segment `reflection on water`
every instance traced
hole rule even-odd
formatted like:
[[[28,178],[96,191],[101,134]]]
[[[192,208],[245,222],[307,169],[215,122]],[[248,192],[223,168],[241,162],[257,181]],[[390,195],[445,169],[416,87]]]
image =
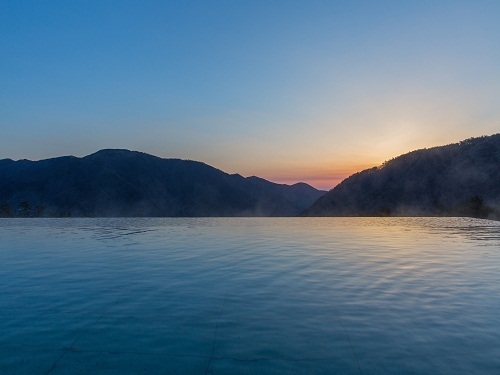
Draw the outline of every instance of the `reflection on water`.
[[[290,218],[192,219],[149,218],[137,219],[0,219],[0,374],[196,373],[205,374],[266,373],[413,374],[500,373],[500,222],[463,218]]]

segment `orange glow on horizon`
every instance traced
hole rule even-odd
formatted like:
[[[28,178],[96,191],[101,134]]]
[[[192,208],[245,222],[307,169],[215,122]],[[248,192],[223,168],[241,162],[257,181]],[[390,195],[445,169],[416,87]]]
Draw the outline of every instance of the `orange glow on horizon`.
[[[354,174],[363,170],[371,168],[379,164],[364,164],[360,165],[354,165],[343,167],[324,167],[323,169],[315,168],[307,171],[303,170],[298,171],[298,173],[282,173],[270,173],[260,176],[272,182],[291,185],[299,182],[303,182],[321,190],[331,190],[345,179]]]

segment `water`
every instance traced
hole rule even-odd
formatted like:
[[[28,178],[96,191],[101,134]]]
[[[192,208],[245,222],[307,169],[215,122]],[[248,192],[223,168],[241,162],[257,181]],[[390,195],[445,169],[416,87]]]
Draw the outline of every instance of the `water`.
[[[459,218],[267,218],[210,219],[0,219],[0,374],[321,374],[496,374],[500,373],[500,222]]]

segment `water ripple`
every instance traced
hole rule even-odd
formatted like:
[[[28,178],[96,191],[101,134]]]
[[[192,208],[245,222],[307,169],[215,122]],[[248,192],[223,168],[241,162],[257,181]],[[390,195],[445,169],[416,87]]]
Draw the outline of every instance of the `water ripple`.
[[[88,373],[338,373],[428,373],[439,374],[476,373],[495,374],[500,371],[500,222],[466,218],[219,218],[188,219],[159,218],[115,219],[0,219],[0,373],[33,374]]]

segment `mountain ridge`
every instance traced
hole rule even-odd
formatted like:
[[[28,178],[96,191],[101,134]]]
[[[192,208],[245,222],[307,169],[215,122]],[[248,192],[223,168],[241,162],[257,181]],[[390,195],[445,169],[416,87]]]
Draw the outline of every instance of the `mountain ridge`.
[[[353,174],[320,198],[302,214],[306,216],[467,216],[500,219],[500,134],[467,139],[457,143],[412,151],[392,159],[379,166]]]
[[[22,160],[0,163],[0,216],[189,216],[294,216],[306,208],[325,192],[310,187],[278,184],[262,179],[257,180],[229,174],[202,162],[174,158],[166,159],[145,153],[123,149],[104,149],[83,157],[64,156],[36,161]]]

